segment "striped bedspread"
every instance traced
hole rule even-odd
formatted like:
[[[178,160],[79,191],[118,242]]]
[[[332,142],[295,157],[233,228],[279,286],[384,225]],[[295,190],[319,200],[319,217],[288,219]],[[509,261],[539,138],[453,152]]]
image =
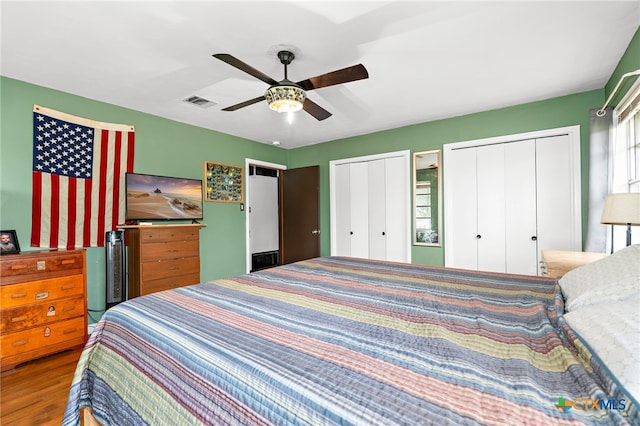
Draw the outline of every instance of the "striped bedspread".
[[[110,309],[98,324],[81,357],[73,381],[63,425],[79,424],[78,409],[89,406],[97,420],[106,425],[410,425],[488,425],[640,424],[638,409],[561,321],[562,304],[554,279],[483,273],[349,258],[323,257],[245,275],[135,298]]]

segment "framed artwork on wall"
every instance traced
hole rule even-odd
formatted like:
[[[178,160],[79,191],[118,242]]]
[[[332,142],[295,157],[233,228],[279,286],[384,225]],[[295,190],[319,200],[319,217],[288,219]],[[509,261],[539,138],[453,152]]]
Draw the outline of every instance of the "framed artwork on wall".
[[[0,255],[12,254],[16,254],[20,253],[20,248],[16,231],[14,230],[2,230],[0,233]]]
[[[240,203],[244,202],[243,197],[243,167],[213,162],[205,161],[204,167],[205,197],[205,201]]]

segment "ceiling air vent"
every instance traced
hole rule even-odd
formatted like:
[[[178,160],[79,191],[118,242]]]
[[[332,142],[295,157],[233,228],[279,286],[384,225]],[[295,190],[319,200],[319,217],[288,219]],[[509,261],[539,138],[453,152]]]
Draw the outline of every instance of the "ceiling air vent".
[[[207,108],[212,106],[216,104],[216,102],[205,99],[198,96],[192,96],[185,99],[184,100],[185,102],[198,106],[202,108]]]

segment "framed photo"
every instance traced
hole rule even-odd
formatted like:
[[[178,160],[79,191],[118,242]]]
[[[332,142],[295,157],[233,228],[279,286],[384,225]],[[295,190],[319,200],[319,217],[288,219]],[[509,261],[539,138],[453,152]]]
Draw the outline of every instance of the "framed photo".
[[[205,161],[204,170],[205,193],[204,195],[205,201],[218,202],[242,203],[244,194],[243,189],[244,185],[243,178],[243,167],[213,162]]]
[[[0,233],[0,255],[12,254],[16,254],[20,253],[20,248],[16,231],[14,230],[2,230]]]

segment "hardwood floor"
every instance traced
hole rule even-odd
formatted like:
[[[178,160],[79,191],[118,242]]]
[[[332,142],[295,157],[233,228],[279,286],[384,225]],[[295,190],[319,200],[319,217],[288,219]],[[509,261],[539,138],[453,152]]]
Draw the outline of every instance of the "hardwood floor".
[[[40,426],[53,425],[59,426],[63,416],[71,383],[77,362],[81,353],[81,349],[75,349],[59,353],[22,364],[11,370],[1,373],[0,386],[0,425],[5,426],[27,426],[36,425]]]

